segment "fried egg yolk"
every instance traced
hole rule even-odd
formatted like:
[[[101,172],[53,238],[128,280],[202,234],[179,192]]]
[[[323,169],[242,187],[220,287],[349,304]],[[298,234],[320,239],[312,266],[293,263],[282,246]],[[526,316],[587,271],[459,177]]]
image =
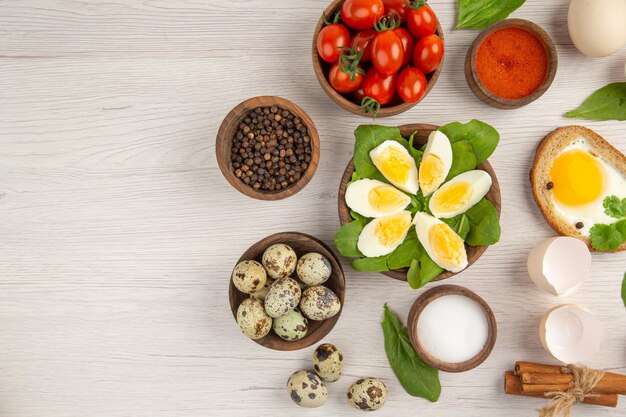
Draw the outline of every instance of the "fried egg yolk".
[[[554,185],[552,191],[555,198],[563,204],[571,206],[577,206],[586,204],[595,200],[601,196],[604,186],[604,177],[603,170],[595,157],[587,151],[581,150],[570,150],[562,154],[556,158],[551,169],[550,176],[551,181]]]

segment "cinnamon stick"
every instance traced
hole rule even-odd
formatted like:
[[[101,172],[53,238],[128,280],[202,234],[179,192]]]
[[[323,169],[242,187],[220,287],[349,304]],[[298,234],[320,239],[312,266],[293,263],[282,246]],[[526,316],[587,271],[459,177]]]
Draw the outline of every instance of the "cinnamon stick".
[[[525,384],[550,385],[553,384],[567,384],[573,381],[573,374],[559,374],[537,373],[522,372],[519,376],[522,383]]]
[[[519,375],[521,381],[524,385],[523,389],[530,392],[534,391],[541,391],[542,387],[524,387],[527,385],[558,385],[559,387],[564,387],[573,382],[573,374],[538,373],[526,372],[521,372]],[[606,372],[603,377],[593,390],[594,393],[609,394],[615,394],[626,395],[626,376],[619,374]],[[524,370],[529,367],[523,367]]]
[[[562,373],[562,367],[560,366],[539,364],[529,362],[519,361],[515,363],[515,374],[519,375],[522,373],[535,373],[554,374],[558,374]]]
[[[547,392],[567,391],[571,388],[571,384],[567,383],[557,384],[541,384],[543,385],[526,384],[522,383],[522,392],[531,394],[535,393],[542,394],[542,395]]]
[[[533,393],[523,392],[522,387],[522,383],[519,377],[514,372],[508,371],[505,373],[504,388],[506,394],[540,398],[545,398],[545,392],[535,392]],[[618,402],[618,398],[617,394],[599,394],[598,396],[588,397],[583,400],[583,403],[591,405],[605,406],[610,407],[616,407]]]

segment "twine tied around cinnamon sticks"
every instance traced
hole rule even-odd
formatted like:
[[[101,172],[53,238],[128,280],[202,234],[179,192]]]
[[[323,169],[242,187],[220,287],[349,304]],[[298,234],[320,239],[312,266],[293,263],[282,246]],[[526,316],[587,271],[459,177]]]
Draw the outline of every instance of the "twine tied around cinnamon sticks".
[[[573,377],[572,387],[565,391],[553,391],[545,393],[545,397],[552,399],[551,403],[539,410],[539,417],[569,417],[572,407],[577,403],[583,402],[587,398],[599,397],[599,394],[593,392],[593,390],[606,374],[601,370],[594,370],[583,365],[569,365],[562,368],[562,374],[571,374]]]

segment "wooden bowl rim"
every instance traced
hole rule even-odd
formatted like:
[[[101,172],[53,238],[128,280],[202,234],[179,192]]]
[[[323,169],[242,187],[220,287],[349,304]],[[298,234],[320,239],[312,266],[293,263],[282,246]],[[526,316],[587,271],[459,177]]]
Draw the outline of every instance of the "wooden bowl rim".
[[[330,20],[339,7],[346,0],[334,0],[327,7],[320,18],[313,34],[312,49],[312,61],[314,70],[317,80],[328,97],[340,107],[354,114],[366,117],[372,117],[370,113],[365,113],[361,110],[360,106],[334,90],[326,78],[322,65],[322,61],[317,51],[317,38],[321,29],[325,26],[324,17]],[[444,48],[444,53],[441,61],[437,68],[431,73],[425,75],[428,79],[427,87],[423,96],[419,101],[412,103],[403,102],[393,106],[386,107],[382,106],[375,118],[381,118],[388,117],[400,114],[410,109],[422,101],[430,92],[437,81],[442,70],[446,54],[445,49],[445,42],[443,29],[438,18],[436,34],[441,38]]]
[[[224,118],[217,133],[215,146],[217,162],[220,170],[228,182],[238,191],[247,196],[261,200],[280,200],[296,194],[308,184],[316,172],[319,163],[320,147],[320,140],[316,126],[308,114],[299,106],[290,100],[277,96],[256,96],[244,100],[232,109]],[[228,148],[232,148],[232,138],[228,134],[231,129],[235,129],[248,112],[254,108],[271,106],[273,105],[288,110],[301,119],[308,129],[312,149],[310,162],[306,170],[298,181],[285,189],[278,191],[263,191],[257,190],[239,180],[235,175],[230,159],[226,160],[222,156],[220,146],[223,141],[230,141]]]
[[[543,95],[550,87],[555,77],[558,66],[558,54],[554,42],[550,36],[542,27],[535,23],[525,19],[515,18],[511,18],[499,22],[488,27],[481,32],[474,41],[468,51],[466,58],[470,66],[470,74],[465,74],[471,76],[473,82],[485,99],[488,104],[495,102],[506,109],[513,109],[525,106],[533,102]],[[534,35],[542,44],[546,52],[548,64],[548,69],[544,81],[534,92],[527,96],[517,99],[509,99],[503,98],[493,93],[483,84],[478,75],[476,65],[476,58],[478,50],[484,39],[492,33],[498,30],[509,27],[514,28],[520,28]],[[475,94],[478,92],[472,90]]]
[[[327,320],[319,321],[320,325],[301,339],[296,341],[289,341],[282,339],[271,330],[269,334],[261,339],[248,339],[267,348],[279,351],[293,351],[305,348],[319,342],[330,333],[336,324],[343,310],[345,295],[345,275],[339,259],[331,249],[322,241],[310,235],[300,232],[287,231],[277,233],[267,236],[251,245],[239,258],[235,265],[251,258],[248,254],[258,247],[268,247],[272,244],[279,243],[290,244],[290,239],[297,237],[301,238],[312,247],[307,251],[322,253],[332,264],[332,274],[330,280],[334,278],[338,290],[334,291],[341,303],[341,307],[338,313]],[[229,276],[229,302],[235,323],[237,327],[237,310],[239,305],[235,303],[235,298],[240,295],[249,296],[236,289],[231,278],[232,272]]]
[[[345,202],[345,192],[354,170],[354,160],[351,158],[342,176],[339,187],[338,194],[338,211],[341,227],[352,220],[348,208]],[[494,200],[487,198],[493,203],[496,208],[499,220],[501,217],[501,195],[499,183],[494,169],[488,161],[485,161],[476,168],[486,171],[492,178],[492,184],[489,194],[492,190],[495,196]],[[470,247],[475,250],[474,255],[469,261],[468,265],[463,271],[456,273],[445,271],[432,281],[439,281],[453,277],[461,273],[466,270],[476,262],[484,253],[488,249],[489,245]],[[423,130],[433,131],[441,127],[433,124],[419,123],[409,124],[397,126],[402,131],[410,132]],[[381,272],[382,274],[397,280],[407,281],[406,275],[407,269],[403,269]],[[469,247],[466,243],[466,249]],[[425,143],[418,143],[422,145]]]
[[[409,312],[407,320],[407,326],[411,343],[420,357],[429,365],[442,371],[455,373],[468,371],[480,365],[489,357],[495,345],[497,337],[497,324],[494,313],[485,300],[472,291],[464,287],[457,285],[442,285],[430,289],[419,296],[413,304]],[[455,294],[466,296],[477,302],[484,312],[489,324],[489,331],[486,343],[480,353],[466,361],[458,363],[452,363],[441,361],[435,358],[423,349],[420,343],[417,334],[417,325],[420,315],[426,306],[434,300],[443,296]]]

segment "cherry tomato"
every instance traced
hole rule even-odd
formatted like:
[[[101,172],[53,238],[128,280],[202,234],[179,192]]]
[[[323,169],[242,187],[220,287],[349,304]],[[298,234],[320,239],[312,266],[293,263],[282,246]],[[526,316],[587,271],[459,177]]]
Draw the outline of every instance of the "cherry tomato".
[[[383,0],[385,14],[390,15],[396,17],[400,17],[402,22],[406,21],[406,17],[408,10],[406,0]]]
[[[383,0],[346,0],[343,5],[341,11],[341,18],[343,22],[351,28],[357,30],[373,29],[375,23],[383,16],[384,12]]]
[[[444,51],[443,42],[439,36],[432,34],[418,40],[414,50],[413,59],[414,65],[425,73],[427,74],[435,70],[442,60]]]
[[[348,30],[343,24],[330,24],[323,28],[318,35],[317,40],[317,47],[318,53],[323,60],[330,63],[337,63],[342,51],[341,47],[348,47],[350,42],[350,35]]]
[[[331,85],[335,90],[341,93],[348,93],[356,91],[361,85],[363,80],[363,75],[360,73],[355,73],[354,79],[350,81],[350,74],[347,73],[341,70],[339,63],[335,63],[331,68],[329,72],[328,78]]]
[[[426,91],[427,85],[427,79],[422,71],[413,67],[407,67],[398,75],[397,82],[397,90],[398,94],[405,102],[412,103],[416,102],[422,99]]]
[[[407,15],[407,23],[410,33],[417,39],[435,33],[437,28],[437,17],[429,5],[423,5],[416,9],[409,7]]]
[[[371,67],[367,72],[362,85],[365,96],[375,99],[380,105],[384,105],[390,102],[393,98],[395,93],[397,76],[395,73],[390,75],[385,75],[381,73],[375,68]]]
[[[385,75],[390,75],[395,73],[401,68],[404,61],[404,49],[402,41],[393,30],[387,30],[378,33],[372,42],[372,64],[378,71]]]
[[[351,40],[351,45],[354,45],[354,42],[357,36],[359,37],[357,45],[357,53],[364,47],[363,55],[362,56],[360,62],[367,62],[371,61],[371,49],[372,41],[377,34],[376,30],[370,29],[358,32]]]
[[[353,92],[353,97],[360,103],[363,99],[365,96],[362,85],[357,89],[357,90]]]
[[[402,65],[403,68],[410,62],[411,58],[414,48],[414,41],[410,33],[406,29],[399,27],[393,30],[395,34],[399,37],[402,43],[403,47],[404,55],[404,59]]]

